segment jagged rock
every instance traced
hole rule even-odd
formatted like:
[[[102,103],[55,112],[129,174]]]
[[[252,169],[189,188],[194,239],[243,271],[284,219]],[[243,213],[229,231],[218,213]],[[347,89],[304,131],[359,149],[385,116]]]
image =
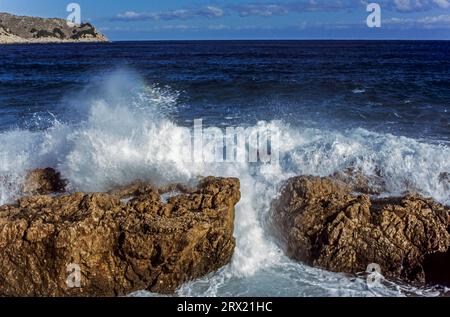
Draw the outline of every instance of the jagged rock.
[[[343,182],[347,186],[354,192],[373,195],[378,194],[384,191],[385,185],[383,180],[380,175],[376,175],[368,176],[364,174],[361,170],[353,168],[349,168],[342,171],[338,171],[331,176],[334,180]]]
[[[398,279],[418,285],[431,281],[432,273],[425,270],[433,264],[424,266],[424,259],[433,254],[442,254],[448,250],[450,245],[450,235],[448,231],[448,222],[449,209],[429,199],[409,194],[403,197],[378,199],[363,195],[350,194],[352,187],[330,178],[302,176],[291,178],[287,183],[280,196],[273,204],[273,214],[276,233],[285,247],[288,256],[311,265],[321,267],[332,271],[352,273],[363,272],[370,263],[380,264],[383,276],[392,279]],[[445,280],[436,280],[435,273],[433,282],[446,284]],[[450,264],[448,255],[446,262],[441,265],[448,268]]]
[[[168,203],[163,203],[157,189],[152,186],[140,183],[107,193],[76,193],[58,196],[39,195],[20,198],[15,205],[0,206],[0,296],[100,296],[123,295],[136,290],[146,289],[154,292],[171,293],[182,283],[216,270],[230,261],[235,245],[233,235],[234,207],[240,198],[239,179],[207,177],[203,180],[193,192],[168,198]],[[80,287],[68,287],[76,285],[77,265],[81,274]]]
[[[24,185],[22,191],[27,194],[31,194],[34,195],[39,194],[43,195],[53,193],[64,192],[67,182],[61,178],[61,174],[53,168],[45,168],[43,169],[36,169],[29,172],[26,177]]]

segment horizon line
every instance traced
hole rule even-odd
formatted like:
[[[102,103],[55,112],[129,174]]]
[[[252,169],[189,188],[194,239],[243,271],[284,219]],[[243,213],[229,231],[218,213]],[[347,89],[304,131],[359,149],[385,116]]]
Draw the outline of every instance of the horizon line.
[[[300,39],[270,39],[272,38],[264,39],[235,39],[231,38],[229,39],[131,39],[109,40],[110,44],[112,42],[159,42],[182,41],[450,41],[450,39],[417,39],[391,38],[369,39],[359,38],[355,39],[351,38],[328,38],[330,39],[322,38]]]

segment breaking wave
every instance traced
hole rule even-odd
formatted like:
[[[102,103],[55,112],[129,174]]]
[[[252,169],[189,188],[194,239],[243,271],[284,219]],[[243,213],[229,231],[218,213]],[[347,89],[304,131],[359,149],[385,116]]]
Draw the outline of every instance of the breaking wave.
[[[406,189],[414,190],[450,205],[449,187],[442,179],[443,173],[450,172],[450,148],[446,145],[431,144],[413,139],[359,129],[340,131],[293,126],[277,121],[261,121],[253,128],[263,132],[271,128],[280,130],[279,147],[280,165],[245,163],[198,163],[186,162],[184,154],[192,141],[185,136],[191,133],[192,127],[178,125],[171,117],[171,111],[177,107],[178,93],[167,87],[147,85],[132,71],[118,71],[104,82],[95,93],[85,91],[75,96],[66,105],[68,113],[72,113],[70,121],[52,117],[51,127],[38,131],[22,130],[18,129],[2,132],[0,136],[0,203],[10,202],[18,195],[24,175],[28,169],[51,166],[57,168],[69,182],[70,190],[101,191],[139,179],[150,180],[158,184],[177,182],[192,182],[203,175],[240,177],[242,197],[236,208],[235,235],[237,244],[231,264],[209,276],[184,285],[178,290],[179,295],[270,296],[371,296],[382,295],[401,296],[410,292],[421,295],[436,295],[435,290],[416,290],[386,282],[384,286],[376,289],[368,289],[364,279],[325,271],[293,262],[283,255],[266,230],[265,221],[272,200],[277,194],[281,183],[289,177],[307,174],[325,176],[350,167],[358,169],[368,176],[375,175],[384,180],[386,195],[399,193]],[[149,295],[144,291],[137,295]]]

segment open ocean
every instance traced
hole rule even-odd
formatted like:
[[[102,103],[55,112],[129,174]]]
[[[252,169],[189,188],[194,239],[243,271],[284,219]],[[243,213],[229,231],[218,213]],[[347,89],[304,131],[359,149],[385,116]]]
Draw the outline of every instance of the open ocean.
[[[101,191],[139,179],[151,180],[159,184],[191,181],[200,175],[233,176],[240,178],[242,198],[237,206],[235,227],[236,249],[231,263],[217,272],[184,285],[176,293],[180,295],[205,296],[369,296],[440,295],[441,288],[418,289],[389,282],[375,288],[368,287],[364,278],[328,272],[291,261],[283,253],[269,233],[270,203],[277,194],[283,181],[292,176],[308,174],[326,176],[350,167],[384,179],[386,190],[384,195],[395,195],[407,190],[413,190],[450,206],[450,191],[441,176],[450,173],[450,41],[201,41],[197,42],[119,42],[100,44],[12,45],[0,46],[0,203],[12,202],[27,169],[54,166],[69,180],[70,190]],[[192,129],[193,119],[203,119],[203,126],[224,128],[234,126],[254,127],[262,131],[274,127],[280,130],[280,166],[248,163],[188,163],[183,160],[182,150],[186,145],[180,136]],[[143,291],[132,295],[155,295]]]

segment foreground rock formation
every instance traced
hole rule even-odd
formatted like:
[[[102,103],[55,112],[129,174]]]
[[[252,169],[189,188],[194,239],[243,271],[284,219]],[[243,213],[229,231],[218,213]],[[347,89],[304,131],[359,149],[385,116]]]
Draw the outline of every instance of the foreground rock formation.
[[[72,42],[104,42],[108,41],[106,37],[95,29],[95,27],[89,23],[84,23],[78,26],[71,27],[67,25],[67,21],[63,19],[51,18],[51,19],[35,17],[19,16],[6,13],[0,13],[0,44],[29,43],[49,43]]]
[[[179,186],[164,190],[185,190],[185,193],[173,193],[167,196],[167,202],[161,201],[161,193],[149,184],[137,183],[109,193],[77,193],[55,196],[39,195],[20,198],[15,205],[0,206],[0,296],[107,296],[124,295],[133,291],[144,289],[161,293],[171,293],[182,283],[216,270],[230,261],[235,245],[233,234],[234,207],[240,198],[239,179],[207,177],[196,188],[189,190]],[[77,287],[77,267],[80,273],[80,287]]]
[[[396,279],[422,286],[427,282],[450,285],[448,270],[450,259],[448,252],[450,244],[449,223],[450,210],[432,200],[415,195],[408,195],[398,198],[375,199],[367,195],[357,195],[352,193],[352,186],[332,178],[307,177],[303,176],[290,179],[282,191],[281,195],[273,204],[275,229],[284,246],[288,255],[294,259],[333,271],[353,273],[364,272],[368,264],[376,263],[381,266],[382,274],[388,279]]]

